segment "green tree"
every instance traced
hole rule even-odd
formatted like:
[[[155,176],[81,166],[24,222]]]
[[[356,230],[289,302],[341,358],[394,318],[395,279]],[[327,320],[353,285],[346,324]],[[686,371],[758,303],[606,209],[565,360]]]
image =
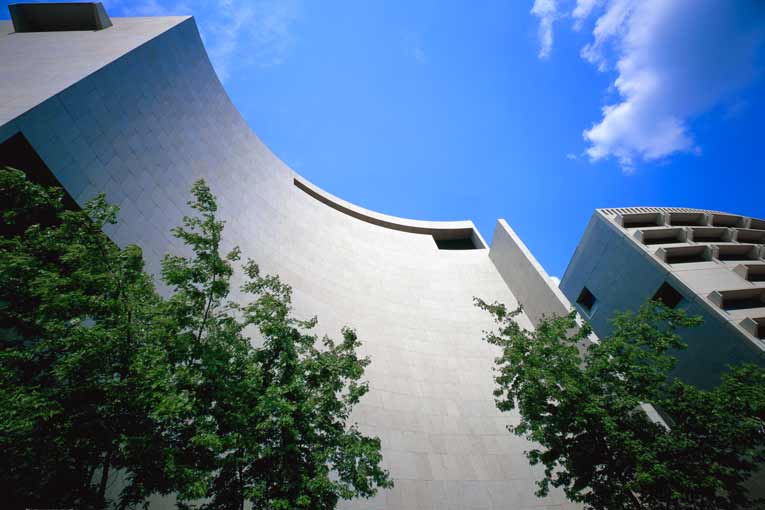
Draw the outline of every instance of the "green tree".
[[[256,391],[258,403],[253,410],[254,426],[251,441],[258,455],[250,455],[244,473],[249,485],[247,493],[255,509],[333,509],[340,499],[374,496],[378,487],[393,487],[386,470],[381,469],[380,439],[364,436],[357,427],[348,423],[352,408],[368,390],[368,384],[360,381],[370,358],[360,357],[356,351],[361,344],[354,330],[346,327],[342,331],[342,341],[336,342],[326,336],[321,338],[310,332],[317,324],[316,317],[305,322],[291,316],[291,288],[276,277],[261,275],[258,266],[250,261],[245,268],[248,280],[242,289],[258,298],[243,308],[246,322],[257,327],[264,343],[254,351],[254,360],[261,373]]]
[[[578,326],[574,314],[543,319],[534,331],[524,330],[515,319],[522,309],[509,310],[501,303],[490,304],[476,298],[476,305],[492,314],[499,329],[486,333],[485,340],[501,349],[497,365],[495,398],[500,411],[519,410],[520,422],[510,430],[541,445],[526,453],[531,464],[543,464],[545,477],[539,482],[539,495],[547,494],[551,486],[562,488],[571,500],[581,502],[594,509],[728,509],[751,508],[763,502],[754,501],[743,485],[765,460],[765,369],[749,365],[729,369],[715,389],[702,390],[668,376],[676,362],[671,350],[686,348],[676,331],[698,325],[701,318],[688,317],[682,310],[672,310],[656,302],[648,302],[635,313],[616,314],[611,335],[591,344],[582,355],[576,346],[590,334],[589,325]],[[644,403],[651,403],[667,416],[668,426],[650,420],[640,406]]]
[[[3,206],[0,222],[0,441],[0,491],[10,508],[71,506],[80,508],[105,507],[107,482],[116,468],[137,472],[155,459],[153,445],[160,440],[151,411],[169,397],[169,378],[161,336],[153,321],[159,299],[150,278],[145,273],[140,249],[130,245],[121,250],[102,233],[104,225],[116,222],[116,208],[105,203],[103,195],[95,198],[81,211],[64,209],[64,195],[60,189],[42,187],[28,181],[22,172],[8,169],[0,170],[0,202]],[[128,483],[128,488],[140,501],[145,495]]]
[[[259,377],[259,370],[252,362],[252,347],[244,332],[245,325],[237,305],[227,300],[235,263],[239,258],[239,250],[235,248],[225,255],[221,253],[223,223],[216,218],[217,206],[213,194],[202,180],[192,186],[192,199],[188,204],[196,214],[183,217],[183,224],[172,231],[189,249],[188,256],[167,254],[162,263],[162,279],[173,293],[165,304],[163,314],[174,327],[169,351],[178,393],[185,396],[184,405],[165,415],[165,424],[170,442],[170,476],[174,479],[180,507],[241,508],[243,490],[231,476],[232,465],[235,469],[237,457],[233,455],[251,423],[248,419],[252,402],[247,400]]]
[[[379,487],[391,487],[387,473],[380,468],[380,439],[364,437],[349,421],[350,410],[369,389],[361,380],[369,360],[355,353],[360,344],[352,330],[344,329],[341,343],[309,333],[317,319],[302,321],[291,316],[291,288],[274,276],[263,276],[253,261],[245,263],[243,293],[255,299],[241,306],[228,298],[234,263],[239,259],[238,247],[223,255],[220,247],[224,223],[217,219],[215,198],[204,181],[197,181],[192,188],[194,216],[187,216],[174,234],[192,249],[190,256],[170,255],[163,260],[162,279],[174,290],[168,304],[173,323],[179,325],[173,349],[181,391],[189,397],[188,415],[172,423],[176,470],[195,481],[178,495],[183,504],[191,506],[196,498],[208,498],[198,506],[211,509],[242,509],[245,501],[251,501],[255,509],[332,509],[340,499],[372,496]],[[259,332],[255,341],[246,332]]]
[[[291,316],[291,289],[274,276],[262,276],[254,262],[245,263],[243,292],[253,300],[241,306],[228,297],[239,249],[221,254],[222,222],[218,220],[215,198],[203,180],[194,184],[190,204],[193,211],[173,233],[188,249],[188,256],[167,255],[162,262],[162,278],[170,292],[167,298],[160,297],[144,267],[141,251],[135,246],[117,247],[101,230],[116,221],[117,209],[98,196],[81,211],[66,209],[63,190],[31,184],[21,171],[0,170],[0,362],[0,492],[7,507],[127,508],[145,504],[149,495],[176,493],[180,508],[242,509],[248,499],[257,508],[334,508],[339,499],[372,496],[378,488],[392,486],[387,473],[380,468],[380,441],[363,435],[349,420],[351,409],[368,390],[362,378],[369,360],[355,353],[360,344],[352,330],[344,329],[340,343],[310,333],[317,320],[300,321]],[[107,501],[107,487],[118,475],[122,489],[115,501]],[[257,336],[259,346],[252,345],[251,332]]]

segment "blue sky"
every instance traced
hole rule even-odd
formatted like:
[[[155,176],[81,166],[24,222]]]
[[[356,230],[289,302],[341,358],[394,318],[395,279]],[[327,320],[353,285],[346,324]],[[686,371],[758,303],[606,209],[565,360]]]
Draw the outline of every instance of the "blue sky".
[[[104,1],[110,15],[194,14],[217,72],[237,107],[265,143],[285,162],[317,185],[355,204],[392,215],[429,220],[472,219],[489,242],[497,218],[506,218],[551,275],[562,275],[594,208],[648,205],[708,208],[765,218],[765,3],[754,0],[637,0],[387,1],[138,0]]]

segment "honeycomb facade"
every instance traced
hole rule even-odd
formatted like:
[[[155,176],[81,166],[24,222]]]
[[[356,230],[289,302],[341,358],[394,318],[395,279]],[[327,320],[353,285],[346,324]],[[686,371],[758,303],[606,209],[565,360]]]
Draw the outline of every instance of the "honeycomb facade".
[[[752,363],[765,365],[765,220],[715,211],[681,208],[639,207],[641,208],[596,209],[559,286],[581,314],[588,318],[598,336],[607,336],[610,330],[609,318],[617,311],[635,309],[647,299],[654,298],[664,301],[668,306],[685,308],[690,314],[703,316],[702,326],[681,333],[689,349],[677,353],[679,361],[675,374],[700,388],[716,385],[727,364]]]

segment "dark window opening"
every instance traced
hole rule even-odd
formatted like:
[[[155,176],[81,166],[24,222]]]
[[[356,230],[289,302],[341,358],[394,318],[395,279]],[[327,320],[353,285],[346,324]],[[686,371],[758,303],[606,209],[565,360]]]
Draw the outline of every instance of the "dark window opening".
[[[752,320],[753,324],[752,333],[756,338],[765,340],[765,318],[757,318]]]
[[[744,246],[733,246],[720,246],[718,249],[717,259],[723,261],[740,261],[757,260],[757,250],[752,246],[742,245]]]
[[[669,221],[670,225],[675,226],[695,226],[704,224],[705,220],[705,215],[702,213],[670,213],[670,217]]]
[[[673,287],[666,282],[664,282],[660,287],[652,298],[654,301],[658,301],[670,308],[676,308],[683,299],[683,296]]]
[[[765,244],[765,231],[752,229],[738,229],[737,232],[737,241],[740,242],[746,243]]]
[[[765,220],[761,219],[751,218],[750,221],[749,229],[758,230],[765,230]]]
[[[87,31],[99,30],[112,26],[111,21],[103,6],[99,1],[89,3],[51,3],[33,4],[25,3],[8,5],[15,32]]]
[[[741,261],[756,260],[758,257],[753,256],[746,252],[736,253],[738,252],[731,252],[725,253],[721,252],[718,256],[718,259],[722,261]]]
[[[649,217],[641,216],[635,217],[623,216],[623,228],[635,228],[652,227],[661,226],[658,217],[654,215],[650,215]]]
[[[740,267],[733,270],[743,276],[747,280],[751,282],[765,282],[765,265],[750,265],[746,266],[738,266]],[[741,268],[744,271],[740,271]]]
[[[656,230],[642,230],[643,244],[648,245],[684,243],[683,231],[680,229],[660,229]]]
[[[592,309],[596,302],[596,298],[587,287],[583,287],[582,291],[580,292],[579,296],[576,301],[578,304],[588,312],[592,311]]]
[[[472,238],[452,239],[436,239],[434,236],[434,240],[438,248],[442,250],[470,250],[477,249],[474,242],[473,242]]]
[[[677,236],[669,236],[667,237],[663,237],[645,238],[643,242],[646,245],[669,244],[682,243],[683,241]]]
[[[648,227],[659,226],[656,221],[649,221],[633,220],[631,221],[625,221],[623,226],[626,228],[639,228]]]
[[[724,241],[723,236],[718,234],[694,234],[693,241],[696,242],[719,242]]]
[[[698,242],[724,242],[724,238],[722,234],[709,234],[711,233],[696,234],[694,233],[693,241]]]
[[[720,214],[714,214],[712,218],[712,226],[733,227],[738,227],[742,226],[743,221],[743,217],[734,215]]]
[[[726,229],[710,227],[705,228],[700,228],[692,229],[692,240],[695,242],[724,242],[729,240],[729,233]]]
[[[739,310],[765,307],[765,289],[748,289],[742,290],[721,291],[710,294],[710,299],[721,308],[727,311],[734,310]]]
[[[699,251],[697,252],[667,252],[666,257],[666,262],[669,264],[681,264],[688,263],[703,262],[707,261],[707,259],[704,251]]]
[[[765,304],[759,296],[755,296],[751,297],[724,298],[722,308],[725,310],[736,310],[765,307]]]

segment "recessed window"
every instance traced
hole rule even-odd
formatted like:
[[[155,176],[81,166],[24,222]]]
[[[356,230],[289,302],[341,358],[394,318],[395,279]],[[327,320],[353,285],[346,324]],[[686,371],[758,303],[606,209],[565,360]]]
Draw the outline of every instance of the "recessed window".
[[[596,302],[596,298],[587,287],[584,287],[580,293],[576,301],[588,314],[591,312]]]
[[[441,250],[470,250],[477,249],[474,242],[472,238],[450,239],[436,239],[434,236],[434,240],[437,246]]]
[[[719,246],[717,256],[718,260],[725,261],[737,261],[758,260],[758,251],[754,245],[725,245],[723,246]]]
[[[622,226],[625,228],[632,228],[653,227],[662,225],[662,216],[658,213],[635,213],[631,214],[622,214]]]
[[[660,287],[652,298],[654,301],[658,301],[670,308],[676,308],[684,298],[676,289],[666,282],[664,282]]]
[[[765,264],[741,264],[733,268],[733,272],[745,279],[751,282],[765,282]]]
[[[725,242],[730,241],[730,232],[727,228],[717,227],[701,227],[697,228],[693,228],[691,232],[693,242]]]
[[[746,296],[742,297],[724,298],[722,309],[726,310],[738,310],[765,307],[765,303],[760,296]]]
[[[664,260],[667,264],[680,264],[702,262],[710,260],[709,256],[708,247],[701,245],[695,246],[676,247],[666,248],[662,248],[657,252]]]
[[[765,340],[765,317],[761,317],[759,318],[748,318],[741,322],[741,325],[748,331],[756,338],[763,340]]]
[[[713,214],[712,219],[712,226],[733,227],[739,227],[743,226],[743,222],[744,218],[740,216],[736,215],[722,214]]]
[[[757,265],[755,266],[750,266],[748,267],[746,279],[753,282],[765,282],[765,265]]]
[[[672,212],[674,213],[670,213],[669,222],[671,226],[693,226],[705,224],[706,218],[705,213]]]
[[[746,243],[765,244],[765,230],[747,229],[737,229],[737,236],[736,240],[739,242]]]
[[[744,289],[725,291],[716,291],[709,295],[710,300],[726,311],[759,308],[765,308],[765,288],[753,288],[749,289]]]
[[[765,230],[765,220],[761,219],[751,218],[750,221],[749,229],[758,230]]]
[[[685,241],[684,230],[682,229],[660,229],[641,230],[640,234],[642,238],[643,244],[647,245],[683,243]]]

